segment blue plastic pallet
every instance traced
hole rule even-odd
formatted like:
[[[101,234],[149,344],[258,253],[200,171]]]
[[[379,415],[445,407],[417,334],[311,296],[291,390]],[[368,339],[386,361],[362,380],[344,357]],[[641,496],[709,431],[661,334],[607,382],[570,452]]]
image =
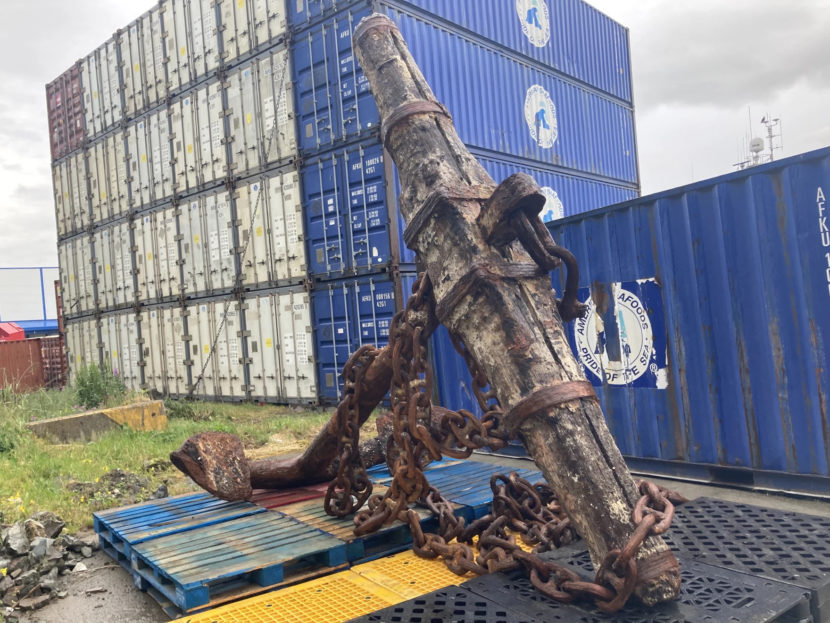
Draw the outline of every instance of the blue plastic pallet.
[[[392,477],[386,464],[384,463],[367,469],[367,473],[373,482],[384,485],[388,485],[391,481]],[[444,458],[441,460],[430,463],[424,470],[425,474],[434,470],[463,463],[463,461],[450,458]]]
[[[159,537],[187,531],[237,518],[264,512],[264,508],[246,501],[228,502],[203,492],[190,494],[99,512],[93,515],[94,529],[102,541],[117,553],[130,560],[132,549],[137,544]]]
[[[341,540],[277,512],[270,511],[243,517],[185,532],[159,537],[137,545],[132,549],[131,560],[135,583],[142,591],[152,587],[183,612],[191,612],[246,594],[261,592],[292,580],[320,575],[336,569],[346,563],[346,546]]]
[[[320,499],[297,503],[280,508],[279,512],[330,534],[346,543],[347,557],[350,563],[364,562],[398,552],[409,547],[412,542],[412,535],[408,525],[397,520],[393,523],[365,536],[354,536],[354,515],[340,518],[327,515]],[[423,531],[428,532],[438,529],[438,521],[428,511],[415,509],[420,514]]]

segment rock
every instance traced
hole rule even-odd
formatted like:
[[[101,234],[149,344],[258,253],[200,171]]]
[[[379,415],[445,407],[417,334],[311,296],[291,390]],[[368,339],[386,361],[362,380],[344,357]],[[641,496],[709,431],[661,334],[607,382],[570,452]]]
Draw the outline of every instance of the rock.
[[[30,556],[38,560],[44,558],[50,545],[54,544],[54,539],[45,537],[35,537],[30,544]]]
[[[68,534],[64,534],[59,540],[65,548],[71,551],[75,551],[76,545],[79,549],[81,545],[80,541],[77,537]]]
[[[23,523],[26,535],[29,540],[30,541],[37,537],[46,537],[46,532],[44,526],[39,522],[30,518]]]
[[[22,556],[13,560],[7,568],[7,573],[13,577],[18,577],[21,573],[30,569],[34,566],[33,560],[27,556]]]
[[[168,490],[166,484],[161,484],[156,490],[152,495],[151,493],[150,499],[162,499],[168,497]]]
[[[77,573],[78,572],[83,572],[88,570],[87,566],[82,562],[78,562],[73,568],[72,571]]]
[[[33,587],[39,583],[40,575],[36,569],[32,569],[22,574],[17,578],[15,583],[20,593],[26,593]]]
[[[30,545],[30,540],[27,536],[25,526],[18,522],[11,526],[8,531],[4,542],[7,551],[11,554],[17,556],[21,556],[28,553]]]
[[[92,557],[93,553],[93,552],[92,548],[85,546],[81,548],[81,554],[84,558],[88,558]]]
[[[19,602],[18,607],[24,610],[33,610],[38,609],[46,605],[51,600],[51,596],[49,594],[46,594],[35,597],[29,597],[24,599]]]
[[[0,580],[0,594],[4,594],[7,591],[14,586],[14,581],[11,577],[7,576],[3,576]]]
[[[23,573],[23,569],[18,568],[14,570],[9,573],[9,576],[15,579],[16,579]]]
[[[67,597],[68,595],[68,591],[64,590],[59,590],[56,595],[59,599],[63,599]]]
[[[87,535],[83,536],[80,540],[82,545],[81,551],[84,546],[96,551],[100,548],[100,540],[98,534],[94,533]]]
[[[32,518],[41,524],[44,528],[46,537],[54,539],[61,533],[65,526],[65,522],[52,512],[48,511],[41,511],[32,515]]]
[[[4,569],[8,567],[11,563],[12,561],[11,559],[7,558],[0,557],[0,569]],[[0,544],[2,544],[2,540],[0,540]]]
[[[40,584],[41,589],[45,591],[50,591],[54,590],[57,584],[58,578],[58,568],[52,568],[49,573],[41,577]]]

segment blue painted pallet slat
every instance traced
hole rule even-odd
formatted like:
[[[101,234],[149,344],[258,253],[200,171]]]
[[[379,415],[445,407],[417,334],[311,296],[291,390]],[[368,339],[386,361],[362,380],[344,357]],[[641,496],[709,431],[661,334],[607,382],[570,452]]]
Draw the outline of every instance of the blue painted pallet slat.
[[[196,493],[100,512],[94,514],[94,528],[100,537],[111,543],[114,548],[129,557],[134,546],[151,539],[187,531],[237,518],[264,512],[264,508],[246,501],[228,502],[217,498],[207,493]]]
[[[379,484],[388,484],[393,479],[386,464],[380,464],[368,469],[367,472],[372,481]],[[443,458],[442,460],[432,462],[424,469],[425,473],[436,469],[440,469],[451,466],[461,464],[464,462],[451,458]]]
[[[355,536],[353,516],[342,518],[333,517],[326,514],[322,500],[311,500],[279,508],[280,512],[332,535],[346,543],[348,562],[364,561],[394,553],[408,547],[413,540],[408,524],[397,521],[373,533],[362,536]],[[414,509],[419,513],[424,531],[434,531],[439,524],[429,511]]]
[[[236,588],[240,582],[266,587],[281,583],[290,575],[302,573],[313,567],[330,568],[346,563],[346,546],[341,540],[277,512],[271,511],[235,519],[184,533],[173,534],[149,540],[134,547],[131,555],[133,572],[160,592],[184,612],[191,611],[217,599],[232,583]]]

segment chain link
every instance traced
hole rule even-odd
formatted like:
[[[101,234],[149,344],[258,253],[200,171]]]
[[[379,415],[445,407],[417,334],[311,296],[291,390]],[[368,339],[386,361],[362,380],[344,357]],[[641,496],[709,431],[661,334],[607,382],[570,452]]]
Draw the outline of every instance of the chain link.
[[[505,446],[510,437],[502,425],[504,412],[485,374],[458,336],[450,334],[454,345],[472,374],[475,398],[485,415],[479,420],[471,412],[443,410],[437,424],[432,423],[433,374],[427,358],[427,343],[431,328],[435,326],[435,306],[430,281],[423,272],[416,282],[405,310],[395,315],[390,328],[393,373],[390,391],[393,416],[393,431],[387,450],[387,461],[393,480],[384,495],[371,495],[372,486],[358,455],[358,396],[364,373],[379,352],[374,346],[364,346],[352,355],[344,368],[345,394],[337,410],[340,464],[337,475],[326,493],[325,512],[342,517],[364,507],[354,516],[355,534],[361,537],[397,520],[407,523],[412,531],[414,553],[425,558],[441,557],[448,568],[456,574],[483,574],[523,567],[535,587],[550,598],[566,603],[579,599],[592,599],[600,610],[611,613],[623,607],[634,590],[637,580],[636,554],[647,537],[664,533],[673,521],[675,503],[682,503],[686,498],[642,480],[638,485],[640,495],[631,517],[637,527],[623,548],[610,550],[601,563],[593,582],[586,581],[566,567],[538,555],[579,538],[548,483],[531,484],[514,473],[491,476],[492,512],[466,526],[463,518],[456,516],[454,506],[429,484],[423,469],[430,461],[444,457],[467,458],[474,450],[486,447],[496,450]],[[423,533],[419,514],[408,506],[415,502],[427,507],[438,519],[438,533]],[[532,551],[527,553],[517,542],[516,533]]]

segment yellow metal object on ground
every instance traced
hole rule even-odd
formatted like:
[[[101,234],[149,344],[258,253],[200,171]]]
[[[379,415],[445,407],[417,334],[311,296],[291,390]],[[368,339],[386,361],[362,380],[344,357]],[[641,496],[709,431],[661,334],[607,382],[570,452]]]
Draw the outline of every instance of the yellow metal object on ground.
[[[390,590],[402,595],[408,600],[451,585],[458,585],[470,579],[470,575],[460,576],[451,572],[440,558],[432,559],[420,558],[410,550],[395,555],[352,567],[352,571]]]
[[[93,440],[110,431],[125,425],[134,430],[141,431],[163,430],[167,428],[167,418],[162,401],[150,401],[131,405],[106,409],[99,409],[64,417],[27,423],[27,426],[34,434],[57,443],[85,442]]]
[[[174,623],[272,623],[278,621],[282,623],[339,623],[403,602],[406,598],[352,571],[345,571],[211,610],[177,619]]]

